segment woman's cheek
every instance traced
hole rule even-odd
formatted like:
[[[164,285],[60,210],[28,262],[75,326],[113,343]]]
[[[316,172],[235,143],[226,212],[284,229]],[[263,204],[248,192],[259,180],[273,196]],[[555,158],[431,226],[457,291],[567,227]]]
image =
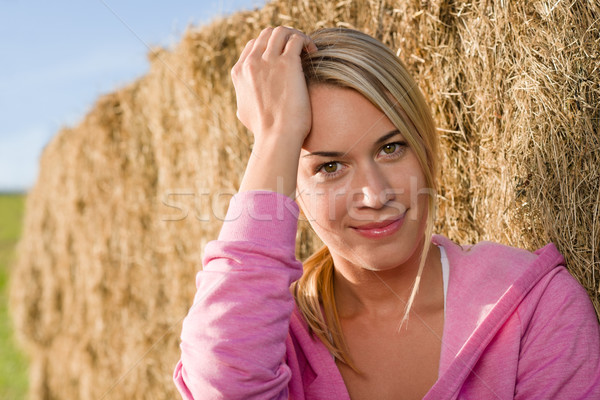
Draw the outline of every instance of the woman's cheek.
[[[300,201],[300,205],[309,221],[313,224],[315,228],[320,227],[329,231],[342,221],[346,213],[347,215],[348,189],[347,184],[333,183],[315,183],[299,185],[299,190],[298,197]]]
[[[314,221],[319,220],[321,203],[324,201],[324,194],[321,188],[308,180],[303,180],[301,184],[299,181],[297,197],[299,200],[299,204],[309,222],[313,223]]]
[[[335,226],[342,223],[349,211],[351,206],[348,201],[351,199],[351,189],[350,180],[342,180],[328,186],[327,193],[325,197],[326,201],[321,204],[322,209],[320,215],[327,220],[328,225]]]
[[[331,187],[320,186],[316,191],[315,189],[316,196],[313,196],[313,203],[314,215],[318,223],[324,227],[330,227],[336,223],[340,218],[343,211],[343,206],[345,195],[343,189],[338,189]]]

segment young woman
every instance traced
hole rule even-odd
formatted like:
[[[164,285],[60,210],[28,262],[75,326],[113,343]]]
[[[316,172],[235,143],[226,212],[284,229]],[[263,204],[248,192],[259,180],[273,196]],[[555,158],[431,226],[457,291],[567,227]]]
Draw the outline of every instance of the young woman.
[[[552,243],[533,253],[488,242],[464,248],[439,235],[432,235],[438,155],[436,133],[428,107],[414,81],[391,51],[368,35],[348,29],[320,30],[309,37],[289,28],[266,29],[246,46],[232,72],[238,102],[238,117],[254,134],[255,142],[239,192],[232,200],[218,240],[206,245],[203,270],[197,275],[197,295],[183,326],[180,360],[173,377],[184,399],[571,399],[600,398],[600,332],[595,313],[585,291],[561,265],[565,262]],[[326,245],[302,265],[294,258],[295,238],[299,209]]]

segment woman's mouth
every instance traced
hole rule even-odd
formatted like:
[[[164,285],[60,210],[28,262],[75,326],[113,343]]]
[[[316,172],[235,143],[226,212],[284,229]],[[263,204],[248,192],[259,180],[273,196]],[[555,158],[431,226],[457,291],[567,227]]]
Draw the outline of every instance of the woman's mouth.
[[[378,222],[357,226],[352,226],[351,228],[361,235],[368,238],[376,239],[386,237],[392,235],[399,230],[403,223],[406,213],[399,217]]]

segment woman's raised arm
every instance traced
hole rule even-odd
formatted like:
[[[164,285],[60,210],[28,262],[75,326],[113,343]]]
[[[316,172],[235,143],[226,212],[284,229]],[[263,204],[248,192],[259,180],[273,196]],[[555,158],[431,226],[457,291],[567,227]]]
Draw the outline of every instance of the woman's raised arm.
[[[313,51],[317,48],[308,37],[301,32],[283,27],[264,29],[257,39],[250,41],[246,46],[231,73],[237,96],[238,118],[254,134],[255,142],[239,191],[262,190],[274,191],[290,196],[295,193],[298,161],[303,142],[310,130],[311,122],[311,111],[307,88],[300,60],[302,50]]]
[[[289,322],[295,303],[288,287],[302,275],[302,267],[295,257],[295,237],[297,225],[298,207],[290,197],[295,191],[297,167],[301,146],[310,129],[311,113],[306,85],[300,62],[301,49],[313,50],[314,45],[303,33],[286,28],[265,29],[257,39],[248,43],[232,72],[238,103],[238,117],[255,135],[255,143],[239,193],[233,197],[218,240],[209,243],[204,250],[203,270],[198,273],[196,281],[197,291],[193,305],[184,321],[181,337],[181,358],[175,370],[174,381],[185,399],[287,399],[289,383],[295,367],[287,363],[286,342],[289,338]]]

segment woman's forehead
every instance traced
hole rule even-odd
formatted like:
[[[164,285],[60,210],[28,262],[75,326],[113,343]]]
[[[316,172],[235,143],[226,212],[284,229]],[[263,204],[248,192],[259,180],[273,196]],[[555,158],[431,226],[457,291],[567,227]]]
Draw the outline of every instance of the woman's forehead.
[[[312,123],[311,130],[303,146],[309,152],[317,151],[346,152],[357,146],[369,146],[377,141],[382,136],[396,129],[387,116],[362,95],[354,90],[326,85],[314,85],[309,88],[312,116]]]

